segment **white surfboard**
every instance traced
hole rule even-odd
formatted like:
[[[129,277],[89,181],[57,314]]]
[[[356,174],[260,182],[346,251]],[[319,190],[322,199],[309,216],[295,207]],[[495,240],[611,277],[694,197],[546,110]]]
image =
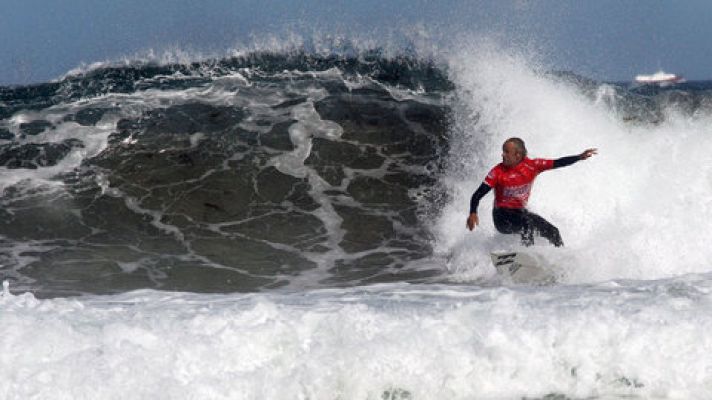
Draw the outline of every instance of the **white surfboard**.
[[[495,251],[490,253],[493,264],[500,275],[510,279],[513,283],[532,284],[551,284],[556,282],[556,276],[554,272],[545,260],[537,254],[523,251]]]

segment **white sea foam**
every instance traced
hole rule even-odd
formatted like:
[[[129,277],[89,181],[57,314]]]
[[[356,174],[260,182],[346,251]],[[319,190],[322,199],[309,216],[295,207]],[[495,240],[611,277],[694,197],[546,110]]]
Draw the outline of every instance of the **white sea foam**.
[[[568,282],[589,282],[620,278],[653,279],[688,273],[706,272],[712,269],[712,231],[707,223],[712,217],[712,138],[709,132],[711,115],[683,116],[669,109],[666,120],[655,126],[632,124],[618,119],[615,108],[585,96],[579,88],[546,74],[529,57],[489,44],[478,44],[451,58],[452,77],[457,87],[461,108],[457,112],[450,172],[445,181],[454,195],[436,226],[439,251],[451,255],[451,268],[463,277],[477,278],[493,273],[486,253],[500,245],[491,221],[491,193],[480,204],[480,227],[472,234],[465,229],[470,197],[491,167],[500,162],[501,146],[506,137],[519,136],[526,140],[531,157],[555,158],[579,153],[587,148],[598,147],[600,154],[570,167],[544,173],[538,177],[528,207],[559,227],[567,247],[566,252],[544,246],[542,250],[566,268]]]
[[[327,290],[285,295],[201,295],[142,291],[113,296],[72,299],[37,300],[28,294],[15,296],[3,294],[0,298],[0,398],[10,399],[89,398],[315,399],[424,398],[514,398],[560,394],[578,398],[642,397],[705,398],[712,394],[709,330],[712,326],[709,310],[711,298],[710,276],[688,276],[679,279],[655,282],[613,282],[599,286],[566,286],[532,289],[383,285],[345,290]]]

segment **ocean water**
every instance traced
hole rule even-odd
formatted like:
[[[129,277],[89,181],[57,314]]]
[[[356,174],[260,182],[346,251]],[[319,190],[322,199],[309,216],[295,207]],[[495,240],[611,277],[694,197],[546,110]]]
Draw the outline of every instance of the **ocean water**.
[[[0,88],[0,279],[6,282],[0,304],[0,398],[402,399],[543,398],[706,398],[712,393],[711,339],[712,270],[709,221],[712,216],[712,82],[693,82],[662,88],[590,80],[573,72],[553,71],[532,57],[493,44],[476,41],[444,55],[386,54],[378,50],[324,53],[300,49],[251,52],[221,59],[177,63],[138,61],[94,65],[40,85]],[[567,246],[553,249],[540,239],[530,250],[547,260],[556,284],[515,284],[497,275],[489,259],[490,251],[521,248],[514,238],[496,233],[491,221],[491,194],[480,204],[481,225],[471,233],[465,227],[470,197],[491,167],[499,161],[504,138],[522,136],[532,156],[555,158],[598,147],[597,157],[538,176],[529,207],[558,226]]]

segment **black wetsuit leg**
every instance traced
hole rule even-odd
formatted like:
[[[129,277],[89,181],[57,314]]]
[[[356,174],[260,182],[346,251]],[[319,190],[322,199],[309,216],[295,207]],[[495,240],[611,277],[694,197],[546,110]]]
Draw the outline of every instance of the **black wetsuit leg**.
[[[493,218],[496,229],[500,232],[507,234],[520,233],[522,242],[526,246],[531,246],[534,242],[534,234],[535,232],[549,241],[556,247],[563,246],[563,241],[557,228],[540,216],[525,209],[517,209],[499,208],[495,207],[493,210]]]
[[[552,244],[557,247],[563,246],[563,241],[561,237],[560,233],[557,227],[550,223],[542,217],[536,214],[527,211],[528,220],[530,224],[532,230],[536,232],[541,236],[545,238]]]

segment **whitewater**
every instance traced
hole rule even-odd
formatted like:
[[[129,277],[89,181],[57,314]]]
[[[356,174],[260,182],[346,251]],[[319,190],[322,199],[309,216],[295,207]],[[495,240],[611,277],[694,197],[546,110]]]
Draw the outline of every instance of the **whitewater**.
[[[707,398],[712,392],[711,339],[712,274],[709,220],[712,213],[711,107],[709,88],[703,84],[660,90],[587,80],[572,73],[555,73],[533,57],[486,42],[461,47],[434,65],[418,60],[350,62],[327,60],[296,62],[283,53],[251,64],[96,67],[64,78],[52,96],[3,87],[1,186],[4,222],[0,239],[0,276],[6,282],[0,302],[0,398],[402,399],[601,398]],[[511,284],[497,275],[488,254],[503,247],[520,248],[516,240],[496,233],[491,221],[491,194],[480,203],[481,225],[472,233],[465,229],[470,197],[491,167],[500,161],[502,141],[511,136],[523,137],[532,157],[557,158],[597,146],[599,155],[569,167],[541,174],[536,181],[528,207],[560,228],[566,247],[553,249],[540,239],[530,250],[549,260],[558,281],[551,285]]]

